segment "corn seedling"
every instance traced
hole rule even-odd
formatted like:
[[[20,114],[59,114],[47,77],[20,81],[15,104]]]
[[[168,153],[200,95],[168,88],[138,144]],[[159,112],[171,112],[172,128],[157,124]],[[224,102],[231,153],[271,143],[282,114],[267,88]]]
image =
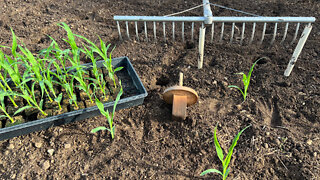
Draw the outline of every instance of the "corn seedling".
[[[251,124],[240,131],[233,140],[232,144],[229,149],[227,156],[224,159],[224,154],[222,149],[218,141],[216,133],[217,129],[217,125],[215,128],[214,133],[214,142],[218,157],[222,163],[223,170],[222,172],[216,169],[208,169],[204,171],[200,174],[201,176],[205,175],[209,173],[217,173],[221,175],[223,180],[227,180],[226,179],[230,171],[230,168],[228,168],[233,152],[234,149],[240,136],[245,130],[251,126]]]
[[[6,110],[5,104],[4,101],[4,93],[6,92],[0,92],[0,104],[1,102],[0,106],[0,110],[4,113],[4,115],[0,115],[0,118],[4,118],[2,117],[8,118],[13,124],[14,120],[9,114]]]
[[[92,97],[93,94],[91,90],[90,86],[96,86],[92,83],[90,83],[88,84],[82,76],[74,76],[74,77],[79,83],[80,84],[76,86],[79,90],[83,90],[88,96],[90,100],[90,102],[93,102]]]
[[[0,49],[0,71],[3,71],[3,73],[0,73],[0,80],[3,82],[0,82],[0,89],[1,87],[2,91],[7,92],[9,91],[10,92],[12,91],[11,87],[8,85],[7,78],[8,71],[6,67],[10,66],[5,60],[3,52]],[[14,97],[10,96],[9,97],[10,101],[12,102],[15,107],[17,107],[17,106],[14,100]],[[10,67],[9,70],[11,70]]]
[[[102,40],[99,36],[100,44],[100,48],[96,46],[93,42],[84,37],[80,35],[75,35],[86,41],[90,46],[91,50],[95,53],[99,54],[99,55],[104,61],[104,65],[108,71],[108,75],[109,77],[113,82],[114,83],[114,87],[117,88],[116,82],[114,74],[115,74],[115,72],[119,71],[124,68],[123,67],[119,67],[115,69],[113,69],[112,62],[111,53],[110,53],[109,57],[107,52],[110,47],[110,44],[106,45],[106,43],[102,41]]]
[[[251,67],[248,73],[248,75],[242,72],[238,73],[235,74],[243,75],[243,79],[242,79],[244,87],[243,91],[239,86],[234,85],[230,85],[227,87],[231,88],[235,88],[239,90],[243,96],[244,99],[243,102],[246,100],[248,87],[249,87],[250,81],[254,66],[256,65],[258,61],[259,61],[264,58],[261,58],[254,62],[254,63]]]
[[[89,50],[84,44],[83,48],[84,48],[82,51],[87,57],[91,59],[92,63],[92,72],[94,76],[94,78],[90,78],[89,80],[90,80],[94,83],[92,84],[96,90],[100,90],[100,91],[103,95],[103,101],[107,101],[108,97],[107,92],[107,83],[104,79],[104,77],[103,73],[99,73],[99,71],[97,67],[97,58],[95,58],[94,54],[92,49]]]
[[[12,122],[10,123],[14,123],[15,122],[13,118],[16,114],[18,114],[26,109],[30,108],[30,106],[25,106],[20,108],[16,110],[14,114],[11,117],[9,114],[6,109],[5,103],[4,102],[4,98],[5,96],[9,96],[13,94],[10,92],[6,92],[0,91],[0,109],[4,114],[5,115],[0,115],[0,118],[7,118]]]
[[[123,68],[121,67],[113,69],[111,62],[111,55],[108,55],[107,52],[110,46],[103,42],[99,36],[101,47],[97,47],[94,43],[83,37],[72,33],[70,27],[63,22],[58,25],[67,31],[67,38],[63,40],[70,45],[70,49],[62,49],[54,39],[50,37],[52,41],[49,47],[36,54],[34,54],[23,45],[18,45],[17,38],[12,30],[12,47],[0,46],[0,91],[2,98],[0,104],[1,118],[5,117],[11,121],[15,119],[13,116],[29,108],[35,109],[47,117],[47,113],[44,110],[44,100],[53,101],[57,102],[60,110],[62,109],[61,104],[62,99],[68,99],[70,105],[75,105],[75,109],[79,109],[77,96],[78,90],[86,93],[92,103],[96,101],[102,114],[107,117],[112,135],[114,137],[113,117],[115,109],[111,114],[100,109],[102,102],[107,101],[109,96],[109,83],[117,87],[115,73]],[[82,53],[91,59],[93,64],[92,67],[93,77],[88,76],[88,72],[80,62],[80,56]],[[101,59],[104,59],[104,65],[108,71],[108,76],[113,82],[107,81],[105,75],[99,71],[96,62]],[[17,96],[27,102],[27,106],[19,109],[15,100],[16,95]],[[11,107],[9,112],[5,107],[9,105],[9,99],[15,107],[14,110],[18,109],[14,114]],[[84,41],[83,47],[79,48],[76,43],[76,37]],[[2,48],[11,49],[11,55],[5,54]],[[116,99],[115,107],[122,93],[122,87]],[[58,91],[60,87],[65,96]],[[71,68],[66,67],[68,63],[71,63]],[[98,99],[101,95],[105,99]],[[23,73],[18,72],[23,68]],[[97,97],[96,91],[100,91]],[[50,70],[55,67],[55,71]],[[11,78],[10,83],[7,78]]]
[[[68,73],[68,72],[74,70],[71,68],[67,70],[66,73],[61,74],[61,75],[56,74],[52,74],[54,75],[60,80],[56,82],[66,91],[66,92],[69,99],[69,104],[72,105],[73,103],[78,110],[79,107],[77,103],[77,98],[74,89],[75,89],[74,82],[74,76],[70,76]]]
[[[123,92],[122,88],[121,88],[114,103],[113,110],[110,116],[108,109],[107,111],[104,110],[104,106],[96,97],[96,104],[100,111],[102,115],[104,115],[107,119],[109,124],[109,128],[107,128],[103,126],[98,127],[91,130],[91,133],[95,133],[101,130],[108,130],[111,134],[112,139],[114,139],[115,131],[115,126],[113,125],[114,119],[114,115],[118,101],[119,101],[121,96]]]
[[[30,108],[33,107],[39,110],[43,115],[47,116],[48,114],[43,111],[43,98],[40,98],[40,102],[38,104],[37,100],[37,96],[35,92],[35,86],[36,82],[33,82],[31,86],[31,92],[30,94],[28,90],[25,89],[26,85],[22,84],[20,88],[21,92],[22,93],[18,93],[14,92],[12,93],[16,96],[19,96],[26,100],[28,102],[29,106],[25,106]],[[28,82],[27,80],[26,84]]]

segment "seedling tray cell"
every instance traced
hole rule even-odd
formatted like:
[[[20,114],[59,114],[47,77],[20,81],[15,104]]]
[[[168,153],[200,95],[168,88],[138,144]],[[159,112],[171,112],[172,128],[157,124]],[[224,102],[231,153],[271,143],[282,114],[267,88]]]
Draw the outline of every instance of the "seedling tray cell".
[[[0,128],[0,140],[4,140],[38,131],[47,129],[54,126],[58,126],[69,123],[82,120],[99,115],[101,114],[97,106],[93,106],[91,107],[82,109],[62,114],[28,122],[10,127]],[[121,80],[124,94],[122,96],[117,105],[116,110],[124,109],[142,104],[147,94],[146,90],[129,60],[128,57],[122,57],[118,58],[114,58],[112,61],[113,68],[122,67],[124,68],[116,73],[117,77]],[[115,102],[107,102],[109,103],[104,103],[104,107],[110,111],[112,111]],[[97,61],[97,68],[103,68],[103,61]],[[84,64],[89,68],[86,70],[90,70],[89,66],[93,63]]]

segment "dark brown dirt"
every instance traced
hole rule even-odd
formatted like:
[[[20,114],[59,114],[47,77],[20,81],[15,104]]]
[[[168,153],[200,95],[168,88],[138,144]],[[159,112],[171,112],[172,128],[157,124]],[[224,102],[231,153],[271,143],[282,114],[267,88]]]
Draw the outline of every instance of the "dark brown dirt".
[[[319,57],[320,25],[316,22],[305,47],[290,77],[284,77],[283,74],[294,47],[276,44],[270,48],[265,45],[240,46],[236,44],[206,43],[204,69],[198,70],[196,65],[198,57],[197,46],[189,42],[183,43],[179,35],[174,43],[169,39],[165,42],[159,38],[158,43],[141,41],[118,41],[116,25],[112,19],[113,15],[164,15],[180,11],[197,5],[202,2],[174,0],[161,1],[123,0],[116,1],[100,0],[85,1],[55,0],[5,0],[0,2],[0,45],[10,45],[11,39],[10,26],[14,29],[17,35],[33,53],[49,45],[50,41],[47,34],[56,39],[66,38],[66,33],[55,24],[62,21],[70,25],[75,33],[83,35],[92,40],[98,40],[97,35],[117,46],[112,57],[128,56],[140,77],[149,94],[143,105],[118,111],[115,118],[116,138],[111,142],[109,133],[105,132],[96,135],[90,134],[90,130],[98,126],[107,125],[106,118],[101,116],[0,142],[0,179],[180,179],[199,179],[201,172],[209,168],[222,169],[213,144],[213,128],[218,124],[218,135],[222,148],[226,152],[237,132],[248,125],[253,124],[240,138],[231,163],[230,179],[317,179],[320,172],[319,158],[320,150],[320,96],[320,63]],[[320,18],[320,2],[315,0],[303,1],[252,1],[224,1],[220,0],[215,3],[265,16],[312,16]],[[178,75],[181,70],[184,74],[184,85],[193,88],[199,93],[200,101],[195,105],[188,108],[188,118],[184,121],[171,121],[171,106],[166,104],[161,97],[164,90],[178,83]],[[267,57],[254,68],[248,99],[241,104],[242,97],[236,90],[226,87],[232,84],[241,85],[241,77],[234,74],[243,71],[247,73],[253,62],[260,57]],[[227,10],[212,8],[216,16],[238,15]],[[203,13],[200,8],[185,15],[199,16]],[[217,175],[211,174],[203,178],[218,179]],[[160,38],[162,30],[158,29]],[[153,37],[150,30],[149,38]]]

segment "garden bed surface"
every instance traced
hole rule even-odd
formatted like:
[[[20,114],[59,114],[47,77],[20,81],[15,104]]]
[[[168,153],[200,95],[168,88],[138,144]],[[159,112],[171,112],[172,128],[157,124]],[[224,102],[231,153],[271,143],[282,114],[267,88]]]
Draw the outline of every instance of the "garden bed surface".
[[[116,24],[112,19],[113,15],[167,15],[199,5],[203,1],[179,0],[156,1],[144,0],[95,1],[29,0],[9,0],[0,2],[0,44],[9,46],[11,42],[11,26],[16,34],[34,54],[51,43],[48,34],[55,39],[66,38],[65,32],[57,26],[57,22],[66,22],[76,34],[80,34],[98,43],[97,34],[104,40],[116,46],[112,57],[128,56],[149,94],[143,105],[118,111],[115,116],[116,137],[112,142],[108,131],[91,135],[90,130],[98,126],[107,126],[107,119],[101,116],[90,118],[84,121],[61,126],[0,142],[0,179],[181,179],[219,179],[218,175],[210,174],[200,178],[200,173],[209,168],[221,169],[220,162],[216,154],[213,141],[214,128],[218,122],[218,138],[224,151],[228,149],[234,136],[245,126],[252,124],[241,136],[235,150],[231,164],[230,179],[317,179],[320,172],[320,110],[320,56],[319,52],[320,46],[319,22],[315,23],[308,40],[290,76],[284,78],[283,73],[295,47],[276,43],[271,47],[264,45],[240,46],[236,44],[210,44],[208,35],[206,44],[203,70],[197,70],[197,43],[190,42],[190,29],[186,30],[186,43],[181,42],[180,25],[176,30],[176,41],[172,41],[168,33],[167,42],[161,40],[162,26],[158,23],[158,42],[145,42],[141,37],[140,41],[118,41],[118,34]],[[320,19],[320,2],[315,0],[305,1],[256,1],[250,0],[244,1],[219,0],[212,2],[264,16],[313,16]],[[165,89],[178,83],[179,72],[184,72],[184,85],[194,89],[199,93],[200,101],[187,109],[188,115],[185,121],[171,121],[171,106],[162,101],[162,94]],[[253,62],[260,57],[268,57],[255,66],[246,101],[241,104],[242,98],[238,91],[228,88],[230,84],[241,85],[241,77],[234,74],[243,71],[247,73]],[[212,8],[214,16],[225,16],[240,15],[223,9]],[[202,7],[182,15],[198,16],[203,14]],[[278,41],[281,40],[283,31],[279,31]],[[135,29],[130,29],[133,40]],[[249,26],[246,38],[251,34]],[[151,25],[147,32],[152,33]],[[217,30],[216,39],[220,38]],[[143,23],[138,25],[143,29]],[[266,34],[272,34],[272,29]]]

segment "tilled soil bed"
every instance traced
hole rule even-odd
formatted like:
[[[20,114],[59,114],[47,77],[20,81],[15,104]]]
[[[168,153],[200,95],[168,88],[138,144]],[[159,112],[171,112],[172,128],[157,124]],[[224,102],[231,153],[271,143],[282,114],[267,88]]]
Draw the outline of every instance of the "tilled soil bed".
[[[234,44],[207,43],[205,47],[204,68],[197,70],[198,49],[197,44],[189,41],[183,42],[177,37],[176,41],[171,41],[168,35],[166,43],[159,38],[158,43],[141,41],[119,41],[116,24],[112,19],[113,15],[166,15],[199,5],[202,1],[191,1],[171,0],[163,1],[121,0],[117,1],[101,0],[90,1],[34,0],[5,0],[0,2],[0,44],[9,46],[11,42],[10,26],[32,52],[36,52],[50,45],[49,35],[56,39],[63,39],[66,33],[57,26],[57,22],[66,22],[76,34],[80,34],[98,43],[97,35],[116,46],[112,57],[128,56],[141,79],[149,94],[143,105],[119,111],[115,115],[116,137],[112,142],[108,132],[91,134],[90,130],[98,126],[107,125],[107,119],[101,116],[0,142],[0,179],[181,179],[219,179],[218,175],[210,174],[200,178],[200,173],[209,168],[221,169],[220,162],[216,154],[213,139],[214,128],[218,123],[218,138],[225,153],[237,132],[246,126],[252,124],[241,136],[232,158],[230,179],[317,179],[320,172],[320,135],[320,72],[319,45],[320,39],[319,22],[315,23],[309,38],[290,76],[285,78],[283,74],[294,48],[276,43],[271,48],[264,45],[241,46]],[[252,1],[224,1],[220,0],[215,3],[265,16],[313,16],[320,19],[320,2],[315,0],[303,1]],[[184,85],[193,88],[198,92],[200,99],[197,104],[187,108],[188,115],[185,121],[171,121],[171,106],[162,101],[162,94],[165,89],[178,83],[179,72],[184,72]],[[247,99],[243,104],[241,95],[238,91],[228,88],[230,84],[241,85],[241,77],[234,74],[243,71],[247,73],[253,62],[260,57],[267,57],[255,66]],[[226,16],[239,15],[223,9],[212,8],[214,16]],[[202,8],[200,8],[183,15],[202,16]]]

